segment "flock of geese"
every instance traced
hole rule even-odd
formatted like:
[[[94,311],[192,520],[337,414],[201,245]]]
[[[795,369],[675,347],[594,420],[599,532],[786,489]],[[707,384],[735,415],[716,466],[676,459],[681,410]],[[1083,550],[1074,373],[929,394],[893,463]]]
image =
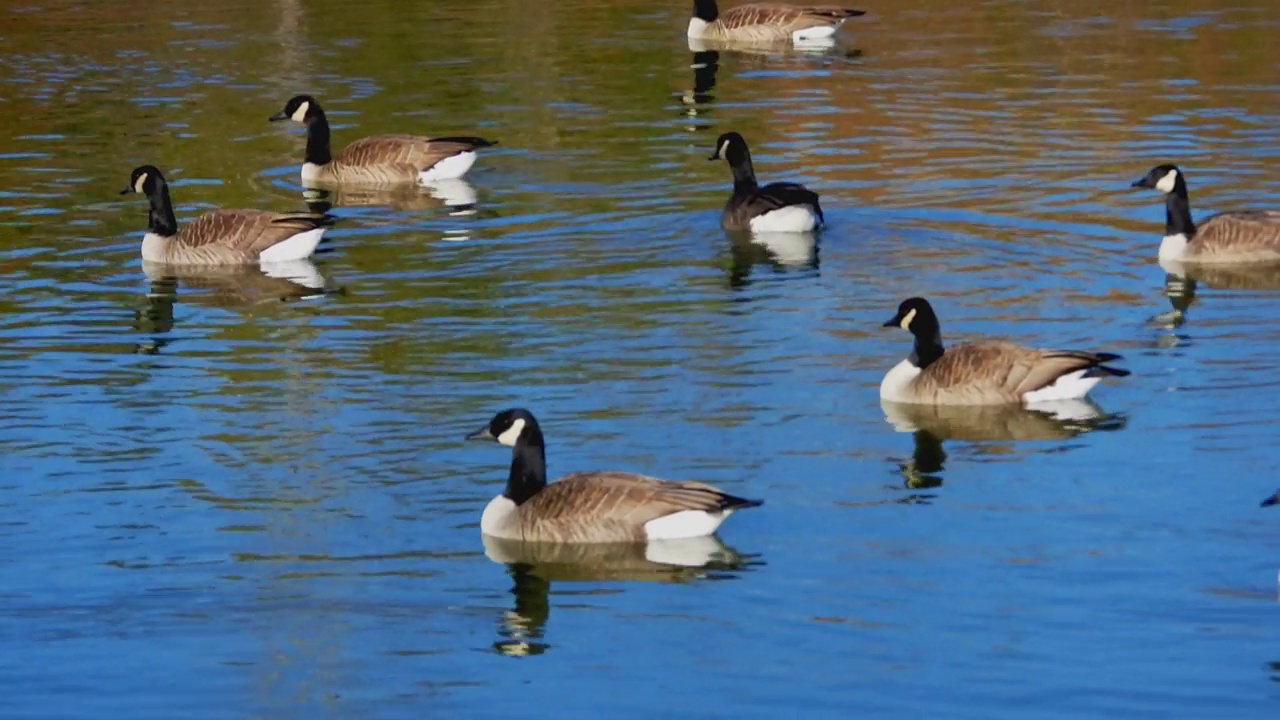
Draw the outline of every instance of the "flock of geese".
[[[668,481],[626,472],[578,472],[548,484],[543,433],[531,412],[509,408],[467,438],[490,440],[513,449],[505,490],[486,505],[480,520],[482,534],[508,540],[577,543],[634,543],[710,536],[733,512],[761,505],[762,501],[738,497],[702,483]],[[1125,377],[1129,372],[1114,365],[1120,356],[1105,352],[1029,348],[1004,341],[975,341],[944,347],[938,318],[927,299],[907,298],[884,326],[905,329],[914,337],[911,353],[883,377],[879,396],[888,402],[955,407],[1025,406],[1084,398],[1104,377]],[[178,226],[164,174],[147,164],[133,170],[126,192],[146,195],[151,206],[140,252],[144,263],[213,267],[295,261],[311,256],[335,218],[327,214],[270,212],[259,210],[216,210]],[[325,111],[312,95],[297,95],[269,120],[303,123],[308,137],[300,177],[305,187],[420,186],[461,178],[494,141],[470,136],[428,138],[405,134],[359,138],[334,155]],[[1158,256],[1162,263],[1221,264],[1280,261],[1280,212],[1251,210],[1218,214],[1196,223],[1192,218],[1185,175],[1175,165],[1160,165],[1132,185],[1164,193],[1167,221]],[[818,194],[798,183],[758,183],[747,141],[735,131],[719,136],[710,160],[723,159],[731,169],[734,188],[720,216],[726,231],[749,233],[809,233],[820,229],[825,221]],[[760,44],[830,42],[842,22],[863,12],[840,7],[751,4],[720,12],[715,0],[695,0],[687,34],[691,40]],[[1280,502],[1280,492],[1262,504]]]

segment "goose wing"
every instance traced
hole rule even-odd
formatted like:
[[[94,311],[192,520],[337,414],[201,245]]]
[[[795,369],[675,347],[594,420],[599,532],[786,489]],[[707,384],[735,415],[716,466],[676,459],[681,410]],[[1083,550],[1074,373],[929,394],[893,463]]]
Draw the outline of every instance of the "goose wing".
[[[718,19],[725,29],[730,30],[765,25],[776,27],[788,32],[820,26],[834,26],[849,18],[865,14],[865,12],[836,6],[796,6],[773,3],[759,3],[736,7],[721,13]]]
[[[1207,218],[1199,224],[1192,243],[1196,257],[1230,256],[1242,259],[1274,257],[1280,258],[1280,212],[1267,210],[1247,210],[1219,214]]]
[[[813,207],[820,220],[823,218],[818,194],[797,183],[778,182],[757,188],[754,192],[740,197],[740,206],[747,209],[749,217],[755,217],[787,206],[808,205]]]
[[[214,246],[255,257],[271,247],[300,233],[331,225],[335,220],[334,216],[299,213],[278,213],[256,210],[219,210],[202,215],[183,226],[179,233],[178,240],[181,245],[194,249]]]
[[[714,512],[756,505],[760,502],[729,495],[707,484],[688,481],[667,481],[632,473],[605,471],[571,474],[547,486],[519,507],[524,537],[541,537],[562,541],[597,541],[605,538],[619,540],[644,539],[644,523],[675,513],[688,510]]]
[[[1050,386],[1061,377],[1080,370],[1092,370],[1113,375],[1128,375],[1127,371],[1109,367],[1105,363],[1118,359],[1115,354],[1065,350],[1041,350],[998,341],[964,343],[948,348],[942,357],[926,367],[916,382],[923,399],[945,399],[967,401],[976,404],[987,402],[1019,402],[1024,394]]]
[[[339,164],[357,167],[383,165],[399,165],[410,167],[415,172],[431,167],[444,158],[497,144],[479,137],[452,137],[430,138],[407,135],[383,135],[359,139],[346,146],[335,159]]]

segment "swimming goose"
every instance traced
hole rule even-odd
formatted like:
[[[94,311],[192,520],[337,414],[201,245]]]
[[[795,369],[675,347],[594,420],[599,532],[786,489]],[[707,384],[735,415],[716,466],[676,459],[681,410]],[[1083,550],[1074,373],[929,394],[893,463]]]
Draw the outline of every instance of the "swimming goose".
[[[507,485],[502,493],[487,504],[481,518],[481,533],[497,537],[530,541],[585,543],[634,542],[710,536],[727,517],[737,510],[762,505],[762,501],[735,497],[703,483],[666,481],[632,473],[609,471],[574,473],[549,484],[546,479],[544,438],[535,417],[526,409],[510,409],[496,414],[489,424],[468,436],[467,440],[490,439],[514,449]]]
[[[1250,210],[1221,213],[1204,219],[1198,225],[1192,220],[1185,177],[1176,165],[1167,164],[1155,167],[1144,177],[1134,182],[1131,186],[1156,189],[1166,194],[1166,226],[1158,256],[1161,261],[1178,261],[1192,263],[1225,263],[1259,261],[1280,261],[1280,211]]]
[[[729,231],[776,232],[809,232],[823,224],[824,220],[818,194],[799,184],[782,182],[761,186],[757,183],[749,149],[743,137],[735,132],[727,132],[718,138],[715,151],[709,160],[725,159],[731,168],[734,179],[734,191],[724,208],[721,219],[722,228]]]
[[[1129,371],[1104,365],[1121,357],[1115,354],[1029,348],[1002,341],[983,341],[963,343],[944,350],[938,320],[930,304],[923,298],[915,297],[902,302],[896,315],[885,323],[885,327],[898,326],[914,334],[914,347],[910,356],[887,373],[880,387],[880,398],[894,402],[962,405],[1027,404],[1083,398],[1105,376],[1128,376]]]
[[[496,142],[477,137],[450,137],[430,138],[407,135],[385,135],[362,138],[347,145],[336,157],[331,154],[329,126],[324,111],[312,96],[300,95],[289,99],[283,110],[271,116],[269,121],[294,120],[307,126],[307,144],[301,174],[303,183],[347,183],[383,185],[456,179],[462,177],[475,162],[477,149],[493,146]]]
[[[257,262],[278,262],[300,260],[312,256],[327,226],[332,225],[336,218],[326,215],[290,214],[253,210],[217,210],[203,214],[179,229],[174,213],[166,180],[157,168],[147,165],[133,169],[129,186],[122,190],[121,194],[138,193],[146,195],[150,202],[149,222],[141,247],[142,259],[147,262],[187,265],[224,265]]]
[[[762,3],[743,5],[721,13],[715,0],[694,0],[692,16],[688,27],[687,36],[694,39],[735,41],[751,43],[804,42],[831,38],[843,22],[849,18],[864,15],[864,11],[835,6],[795,6],[773,3]]]

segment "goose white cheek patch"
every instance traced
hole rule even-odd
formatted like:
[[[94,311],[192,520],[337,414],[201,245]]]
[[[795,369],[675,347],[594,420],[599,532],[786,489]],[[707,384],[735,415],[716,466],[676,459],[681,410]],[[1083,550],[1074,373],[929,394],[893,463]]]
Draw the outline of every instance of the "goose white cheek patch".
[[[900,324],[900,327],[905,330],[910,330],[910,325],[916,315],[917,311],[913,307],[904,317]]]
[[[144,187],[145,183],[148,178],[148,173],[142,173],[138,178],[134,185],[135,192],[140,194],[144,194]]]
[[[298,122],[304,122],[306,114],[309,108],[309,102],[302,102],[292,115],[291,119]]]
[[[525,426],[525,420],[521,419],[516,419],[514,423],[505,431],[497,436],[497,441],[502,445],[514,447]]]
[[[1157,189],[1165,193],[1173,192],[1178,174],[1178,170],[1170,170],[1166,175],[1159,180],[1156,185]]]

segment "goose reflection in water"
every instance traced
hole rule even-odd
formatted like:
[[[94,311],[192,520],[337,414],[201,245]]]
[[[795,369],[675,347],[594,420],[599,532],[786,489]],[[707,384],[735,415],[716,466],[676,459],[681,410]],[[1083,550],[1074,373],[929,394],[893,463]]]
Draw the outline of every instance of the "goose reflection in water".
[[[385,207],[401,211],[424,211],[444,208],[452,216],[476,215],[478,198],[475,187],[463,179],[436,180],[426,185],[403,184],[384,186],[348,186],[344,185],[326,186],[321,185],[309,186],[304,190],[304,199],[312,212],[327,212],[334,207]]]
[[[743,287],[751,283],[751,274],[758,267],[767,267],[776,274],[793,273],[803,276],[810,277],[817,273],[819,266],[819,246],[817,234],[812,232],[802,233],[756,233],[752,234],[730,233],[730,247],[729,286],[735,288]]]
[[[1173,307],[1171,312],[1157,316],[1154,321],[1160,328],[1173,329],[1185,324],[1187,312],[1196,299],[1198,285],[1220,290],[1280,291],[1280,263],[1226,264],[1185,264],[1177,261],[1161,260],[1160,265],[1166,271],[1165,293]]]
[[[623,544],[578,544],[525,542],[481,535],[485,553],[492,562],[506,565],[513,584],[514,607],[501,615],[499,632],[503,639],[493,644],[495,651],[508,656],[540,655],[552,647],[545,640],[545,628],[550,612],[549,596],[553,582],[634,582],[689,583],[701,580],[729,579],[762,562],[756,557],[739,554],[714,536]]]
[[[1015,405],[976,406],[909,404],[881,400],[881,404],[886,420],[896,431],[913,434],[913,452],[911,460],[898,466],[908,490],[935,488],[942,484],[941,476],[947,456],[943,448],[943,440],[978,442],[1015,442],[1071,439],[1090,432],[1120,430],[1128,421],[1122,414],[1107,414],[1096,404],[1087,400],[1069,400],[1041,403],[1027,407]],[[917,502],[933,496],[910,496],[906,501]]]
[[[151,285],[143,306],[135,312],[134,329],[153,335],[149,342],[138,344],[134,351],[143,354],[158,354],[171,340],[166,337],[174,327],[174,307],[181,292],[183,303],[225,308],[247,307],[269,303],[289,302],[313,298],[332,293],[319,269],[309,259],[251,265],[193,266],[143,262],[143,271]]]
[[[717,50],[698,50],[693,48],[691,42],[692,57],[690,66],[693,71],[693,87],[684,91],[680,97],[683,114],[691,118],[708,113],[716,98],[712,92],[716,85],[720,54]],[[692,133],[712,128],[710,124],[694,125],[688,128]]]

